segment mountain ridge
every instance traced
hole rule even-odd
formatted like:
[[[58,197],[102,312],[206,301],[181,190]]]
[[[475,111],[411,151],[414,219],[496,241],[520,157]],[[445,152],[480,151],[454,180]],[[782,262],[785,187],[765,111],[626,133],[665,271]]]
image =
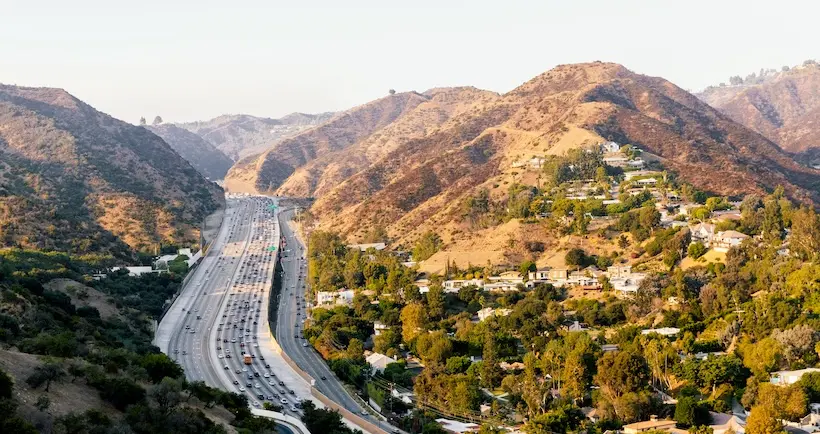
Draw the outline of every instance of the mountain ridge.
[[[222,179],[233,164],[232,160],[221,151],[198,135],[173,124],[144,126],[155,134],[161,137],[175,151],[198,170],[204,177],[214,180]]]
[[[398,145],[385,148],[375,159],[361,158],[367,138],[311,159],[293,171],[293,160],[282,156],[278,147],[267,152],[268,159],[258,157],[235,165],[231,173],[242,172],[247,183],[242,187],[291,195],[317,196],[313,209],[324,227],[358,239],[374,226],[384,226],[393,239],[408,242],[425,230],[447,226],[459,219],[461,201],[480,189],[487,189],[493,197],[503,198],[506,190],[500,186],[517,182],[521,175],[512,163],[550,155],[564,155],[568,150],[612,140],[641,147],[685,182],[717,194],[735,196],[750,193],[763,194],[781,184],[792,198],[817,204],[820,173],[796,163],[773,142],[739,124],[682,89],[661,78],[637,74],[619,64],[596,62],[558,66],[537,76],[509,92],[480,102],[465,102],[467,109],[420,135],[395,127],[387,140]],[[365,162],[337,176],[329,172],[346,159]],[[381,132],[390,131],[391,125],[370,126],[370,134],[375,137]],[[258,183],[260,169],[275,174]],[[309,140],[300,135],[288,140],[293,144]],[[396,117],[395,126],[408,122],[409,117]]]
[[[205,215],[220,206],[222,196],[219,187],[207,181],[159,137],[147,130],[113,118],[95,109],[62,89],[21,87],[0,85],[0,220],[1,245],[63,250],[72,253],[111,253],[123,258],[132,256],[134,250],[151,249],[161,243],[194,243],[198,241],[197,226]]]
[[[314,127],[332,118],[335,113],[329,112],[314,114],[307,114],[295,112],[278,119],[260,117],[244,114],[228,115],[222,115],[206,121],[202,121],[173,124],[198,135],[235,161],[239,160],[250,155],[258,154],[282,139],[289,137]]]
[[[815,63],[807,63],[787,70],[773,73],[758,83],[729,86],[710,87],[698,94],[701,99],[736,121],[761,134],[777,144],[786,151],[797,153],[820,147],[820,131],[813,126],[820,125],[820,67]]]

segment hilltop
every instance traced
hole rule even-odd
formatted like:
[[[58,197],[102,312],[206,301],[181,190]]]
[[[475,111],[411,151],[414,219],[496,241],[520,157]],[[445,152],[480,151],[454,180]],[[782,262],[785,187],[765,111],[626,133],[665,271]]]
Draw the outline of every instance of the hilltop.
[[[195,133],[214,146],[235,161],[247,156],[261,152],[281,140],[309,129],[324,122],[332,117],[334,113],[307,114],[299,113],[293,113],[279,119],[265,118],[241,114],[237,115],[223,115],[207,121],[175,124],[179,127]]]
[[[218,186],[209,182],[160,138],[148,130],[118,120],[98,111],[61,89],[20,87],[0,85],[0,241],[0,245],[60,250],[75,253],[104,252],[126,257],[134,250],[147,249],[161,243],[189,243],[198,241],[197,227],[205,216],[220,206],[222,193]]]
[[[222,179],[234,162],[222,152],[198,135],[172,124],[162,124],[145,127],[163,139],[181,156],[186,160],[204,176],[212,180]]]
[[[388,96],[338,114],[322,125],[277,143],[261,154],[245,158],[237,162],[226,178],[226,185],[232,191],[272,191],[279,187],[296,169],[321,156],[344,149],[368,137],[378,130],[389,125],[429,98],[413,91]]]
[[[559,66],[500,96],[477,90],[449,90],[446,94],[455,95],[457,110],[436,109],[437,119],[428,129],[412,127],[431,123],[423,107],[436,106],[437,91],[393,95],[344,112],[368,123],[341,124],[344,114],[320,127],[287,140],[258,157],[238,162],[228,175],[227,187],[274,191],[279,194],[315,196],[314,213],[324,226],[357,239],[373,227],[383,227],[394,240],[411,241],[428,229],[459,231],[463,202],[484,189],[493,199],[504,200],[509,186],[525,181],[533,185],[539,182],[539,171],[522,170],[521,163],[612,140],[642,148],[646,156],[678,176],[679,180],[715,194],[734,196],[771,191],[776,185],[783,185],[787,194],[801,201],[817,201],[816,183],[820,181],[820,173],[797,164],[772,141],[742,126],[667,80],[637,74],[618,64],[598,62]],[[394,113],[393,118],[366,115],[372,111]]]
[[[734,79],[734,85],[726,86],[710,87],[698,95],[702,99],[736,121],[761,134],[790,152],[801,152],[820,147],[820,103],[820,66],[810,60],[802,65],[791,68],[784,67],[781,71],[771,71],[765,75],[749,77],[745,80]]]

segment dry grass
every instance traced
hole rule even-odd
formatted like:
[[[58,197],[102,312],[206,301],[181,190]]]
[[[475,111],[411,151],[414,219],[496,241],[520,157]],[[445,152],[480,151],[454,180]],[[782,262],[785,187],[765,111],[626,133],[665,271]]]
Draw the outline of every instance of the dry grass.
[[[96,390],[84,384],[83,380],[79,379],[72,384],[69,376],[64,382],[52,385],[47,393],[40,388],[35,391],[24,382],[42,362],[37,356],[30,354],[13,351],[0,350],[0,368],[9,373],[15,382],[14,392],[17,399],[25,406],[35,411],[33,407],[39,397],[45,395],[49,398],[51,403],[48,412],[54,416],[64,415],[70,412],[84,412],[91,409],[97,409],[111,415],[116,414],[117,410],[102,400]]]
[[[721,263],[725,262],[726,253],[717,251],[710,249],[706,254],[697,260],[693,260],[692,258],[688,257],[684,258],[681,262],[680,267],[684,270],[697,266],[705,266],[711,263]]]

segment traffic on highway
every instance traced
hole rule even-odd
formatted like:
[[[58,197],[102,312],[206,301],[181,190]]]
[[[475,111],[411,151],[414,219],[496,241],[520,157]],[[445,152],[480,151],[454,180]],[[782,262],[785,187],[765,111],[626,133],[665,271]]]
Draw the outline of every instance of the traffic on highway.
[[[263,353],[268,352],[259,347],[269,338],[267,311],[279,238],[275,199],[263,197],[234,197],[228,199],[226,215],[218,238],[211,247],[211,252],[194,272],[183,291],[182,320],[168,347],[169,352],[183,367],[189,379],[205,381],[209,385],[246,394],[254,407],[261,409],[266,401],[275,404],[297,416],[305,388],[295,386],[292,376],[279,377]]]

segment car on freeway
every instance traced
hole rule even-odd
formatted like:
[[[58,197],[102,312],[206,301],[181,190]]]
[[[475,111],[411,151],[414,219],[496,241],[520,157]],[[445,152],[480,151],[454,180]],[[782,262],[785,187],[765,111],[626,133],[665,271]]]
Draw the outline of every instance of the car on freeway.
[[[281,398],[280,401],[280,403],[285,404],[289,403],[288,402],[285,398]]]

